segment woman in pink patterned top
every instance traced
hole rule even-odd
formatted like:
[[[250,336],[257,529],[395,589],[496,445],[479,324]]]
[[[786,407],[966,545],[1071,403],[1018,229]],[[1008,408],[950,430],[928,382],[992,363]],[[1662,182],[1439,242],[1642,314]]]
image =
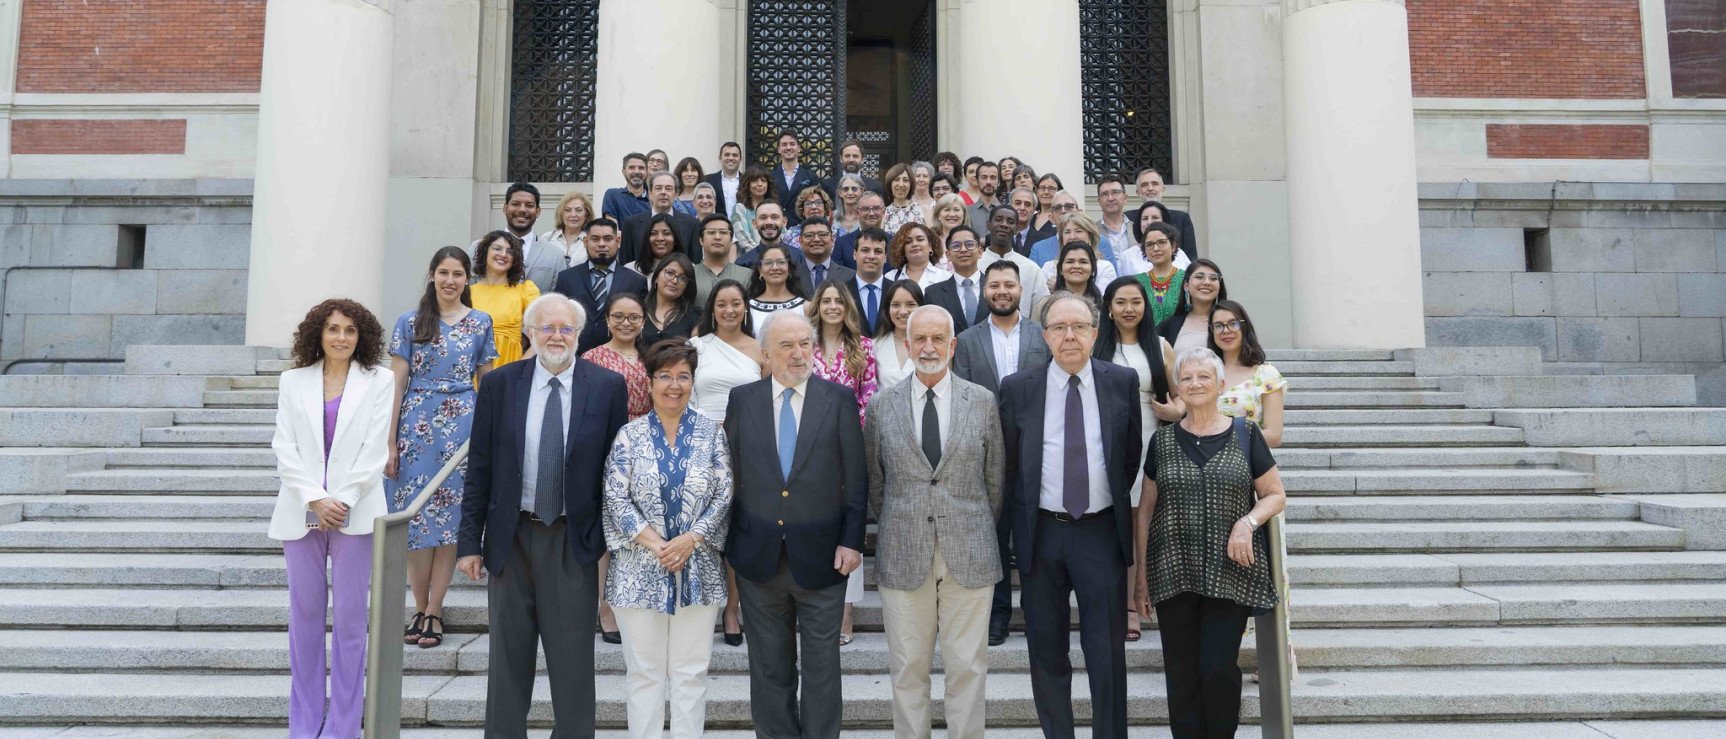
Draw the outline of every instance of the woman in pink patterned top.
[[[627,410],[630,421],[644,415],[651,409],[648,393],[648,378],[640,360],[643,347],[638,346],[646,315],[642,302],[637,296],[627,293],[613,293],[603,308],[601,319],[606,321],[612,339],[607,343],[590,349],[581,355],[582,359],[619,374],[625,379],[628,396]]]
[[[842,281],[829,280],[816,288],[806,310],[818,336],[812,371],[815,376],[850,387],[856,395],[860,419],[867,404],[877,391],[877,366],[872,339],[863,335],[861,312]],[[860,599],[864,591],[863,567],[858,567],[849,577],[841,626],[840,645],[847,645],[853,640],[852,605]]]

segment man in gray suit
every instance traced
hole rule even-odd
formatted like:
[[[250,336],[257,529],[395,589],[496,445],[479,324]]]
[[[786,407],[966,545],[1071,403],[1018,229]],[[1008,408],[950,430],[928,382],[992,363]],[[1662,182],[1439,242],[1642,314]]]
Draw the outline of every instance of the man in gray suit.
[[[736,574],[744,623],[748,623],[751,713],[757,736],[772,739],[834,739],[839,736],[842,702],[839,637],[848,575],[861,565],[869,482],[861,458],[863,439],[852,389],[812,376],[814,331],[800,310],[772,313],[757,332],[773,373],[768,378],[739,386],[730,393],[725,423],[735,483],[731,531],[725,554]]]
[[[1051,356],[1042,335],[1042,326],[1021,314],[1021,288],[1017,263],[1009,259],[1001,259],[989,264],[984,271],[984,295],[991,313],[988,319],[959,334],[952,368],[959,377],[985,388],[999,396],[1000,380],[1023,369],[1046,364]],[[996,584],[989,629],[989,644],[996,647],[1006,641],[1012,611],[1010,575],[1006,575]],[[1003,569],[1010,574],[1012,563],[1011,528],[1009,519],[1003,515],[997,519],[997,537]]]
[[[869,474],[869,501],[879,521],[876,563],[893,690],[893,718],[896,737],[930,736],[930,678],[937,635],[945,664],[945,713],[948,736],[979,739],[984,735],[987,634],[993,587],[1002,575],[997,538],[992,531],[1001,510],[1005,459],[1000,424],[994,394],[947,371],[956,342],[951,315],[937,305],[916,308],[908,319],[909,356],[914,357],[914,377],[879,392],[867,406],[864,461]]]
[[[540,214],[540,193],[532,183],[518,182],[509,186],[505,195],[504,214],[508,231],[522,241],[523,259],[527,279],[535,284],[543,295],[553,291],[558,273],[569,267],[567,256],[556,245],[540,244],[533,228]],[[479,243],[477,239],[470,246],[470,252],[477,248]]]

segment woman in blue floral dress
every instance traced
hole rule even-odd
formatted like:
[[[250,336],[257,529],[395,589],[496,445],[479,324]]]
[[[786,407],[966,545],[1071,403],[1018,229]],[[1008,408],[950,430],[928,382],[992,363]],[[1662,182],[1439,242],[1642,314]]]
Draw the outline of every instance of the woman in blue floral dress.
[[[468,255],[457,247],[444,247],[434,255],[420,307],[401,316],[395,325],[389,347],[398,397],[393,424],[397,442],[385,472],[389,511],[403,511],[470,436],[478,378],[491,369],[497,355],[490,316],[472,308],[467,285],[472,271]],[[410,521],[408,574],[417,609],[412,624],[405,632],[405,642],[427,648],[441,644],[444,629],[443,603],[452,579],[465,473],[465,461],[436,489],[427,505]]]

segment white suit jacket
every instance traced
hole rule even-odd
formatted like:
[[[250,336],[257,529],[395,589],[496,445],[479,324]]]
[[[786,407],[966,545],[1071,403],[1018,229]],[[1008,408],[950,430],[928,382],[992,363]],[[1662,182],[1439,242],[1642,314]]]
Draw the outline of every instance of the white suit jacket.
[[[394,377],[386,365],[364,370],[358,362],[351,363],[342,396],[328,462],[326,491],[326,466],[324,458],[322,360],[310,366],[286,371],[280,376],[275,430],[273,443],[281,485],[267,535],[276,540],[294,540],[307,533],[305,515],[312,501],[332,496],[350,507],[348,522],[342,533],[354,535],[371,534],[375,518],[387,512],[382,473],[388,460],[390,405],[394,398]]]

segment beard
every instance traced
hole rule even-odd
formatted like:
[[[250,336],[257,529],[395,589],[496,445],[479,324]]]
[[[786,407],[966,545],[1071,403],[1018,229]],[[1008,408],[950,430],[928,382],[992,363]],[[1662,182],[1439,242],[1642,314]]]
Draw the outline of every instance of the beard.
[[[542,359],[542,364],[547,363],[560,367],[568,365],[574,357],[576,347],[572,345],[560,349],[544,346],[539,347],[539,354]]]
[[[595,254],[590,254],[589,261],[593,266],[603,268],[608,268],[612,265],[616,258],[616,253],[603,256]]]
[[[996,304],[992,301],[989,304],[989,310],[992,315],[1002,317],[1006,317],[1011,316],[1019,310],[1019,300],[1015,299],[1007,303],[1004,307]]]
[[[782,229],[777,226],[764,226],[759,229],[759,235],[764,242],[778,242],[782,234]]]
[[[914,362],[916,370],[921,373],[929,375],[939,374],[947,369],[950,362],[949,358],[945,357],[929,358],[918,356]]]

